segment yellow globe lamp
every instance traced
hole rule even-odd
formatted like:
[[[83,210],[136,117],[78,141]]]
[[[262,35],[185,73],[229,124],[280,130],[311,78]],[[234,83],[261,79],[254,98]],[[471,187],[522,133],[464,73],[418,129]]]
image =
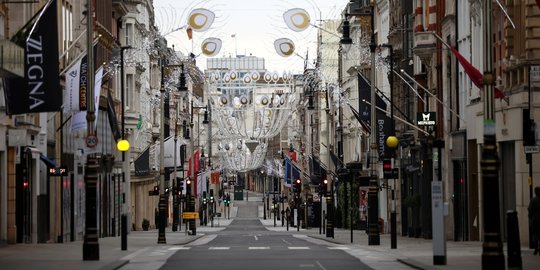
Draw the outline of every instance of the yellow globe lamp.
[[[124,140],[119,140],[117,143],[117,149],[122,152],[128,151],[130,146],[129,142],[127,141],[129,140],[122,139]]]
[[[386,140],[386,145],[391,148],[396,148],[398,146],[398,142],[399,142],[397,137],[395,136],[388,136],[388,138]]]

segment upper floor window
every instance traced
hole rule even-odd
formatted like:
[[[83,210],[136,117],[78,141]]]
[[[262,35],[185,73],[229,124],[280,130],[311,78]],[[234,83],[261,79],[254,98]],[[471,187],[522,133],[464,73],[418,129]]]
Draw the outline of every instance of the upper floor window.
[[[133,43],[134,29],[134,25],[131,23],[126,23],[125,26],[125,44],[123,44],[127,46],[130,45],[134,45]]]

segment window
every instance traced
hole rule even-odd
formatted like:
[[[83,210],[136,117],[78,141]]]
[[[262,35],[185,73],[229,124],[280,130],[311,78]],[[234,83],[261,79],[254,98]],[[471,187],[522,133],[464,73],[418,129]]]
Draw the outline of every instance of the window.
[[[133,45],[134,25],[131,23],[126,23],[125,26],[125,44],[126,46],[131,45]]]
[[[132,74],[128,74],[126,75],[125,86],[125,99],[124,101],[127,109],[132,108],[134,108],[133,104],[133,100],[132,96],[135,90],[134,87],[134,75]]]

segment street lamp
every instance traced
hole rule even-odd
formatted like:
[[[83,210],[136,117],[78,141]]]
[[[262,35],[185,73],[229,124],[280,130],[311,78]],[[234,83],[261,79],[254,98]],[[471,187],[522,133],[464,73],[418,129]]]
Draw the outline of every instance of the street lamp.
[[[482,251],[482,269],[505,269],[505,261],[501,239],[500,218],[499,191],[499,177],[498,172],[499,166],[499,162],[496,145],[496,125],[494,109],[494,94],[495,74],[493,73],[492,36],[492,1],[484,1],[483,17],[484,35],[484,82],[483,86],[485,95],[484,100],[484,143],[482,151],[481,167],[482,177],[482,187],[484,199],[482,202],[482,207],[484,214],[484,241]]]
[[[117,144],[118,150],[122,152],[122,181],[126,186],[126,171],[129,172],[129,166],[126,162],[125,156],[125,152],[129,150],[129,141],[125,139],[125,97],[124,74],[124,50],[131,49],[131,46],[120,46],[120,77],[121,99],[121,140]],[[127,214],[126,214],[128,207],[125,207],[125,201],[123,201],[124,205],[123,211],[121,215],[121,250],[127,250]],[[124,187],[124,195],[125,193],[126,189],[129,193],[129,185]]]
[[[378,189],[379,189],[377,173],[375,168],[377,156],[377,136],[376,132],[377,128],[376,123],[376,94],[375,87],[376,77],[375,62],[377,46],[375,42],[374,25],[374,4],[372,0],[370,4],[370,9],[369,13],[362,13],[356,15],[366,15],[370,16],[371,22],[371,33],[370,50],[371,56],[370,79],[371,100],[370,103],[370,124],[371,128],[370,139],[370,176],[368,196],[368,245],[380,245],[380,234],[378,220],[379,219],[378,212]],[[345,50],[352,45],[352,41],[349,36],[350,26],[347,18],[343,21],[343,36],[340,42]],[[346,14],[347,17],[351,14]]]
[[[99,260],[99,247],[97,221],[97,201],[98,165],[97,160],[94,154],[90,154],[87,159],[85,174],[85,192],[86,196],[85,203],[85,230],[83,246],[83,260]],[[94,122],[96,118],[95,114],[94,91],[94,68],[93,37],[94,33],[93,26],[93,16],[87,16],[87,53],[88,63],[87,94],[86,98],[87,102],[87,113],[86,117],[87,123],[87,137],[95,136]],[[87,0],[87,11],[91,11],[93,6],[91,0]]]

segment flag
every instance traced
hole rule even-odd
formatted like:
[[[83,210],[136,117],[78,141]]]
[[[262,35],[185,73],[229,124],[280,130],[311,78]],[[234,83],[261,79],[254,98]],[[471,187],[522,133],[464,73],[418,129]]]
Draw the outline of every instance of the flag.
[[[483,89],[483,76],[481,72],[477,69],[454,48],[450,46],[448,46],[449,48],[463,68],[466,73],[474,84],[476,86],[481,89]],[[494,91],[495,98],[504,98],[505,96],[503,92],[499,89],[495,88]]]
[[[107,97],[107,110],[108,118],[111,129],[112,134],[115,141],[117,141],[122,138],[122,136],[118,127],[118,123],[113,100],[109,89]]]
[[[94,108],[96,119],[95,117],[94,125],[97,125],[97,118],[99,114],[98,112],[99,106],[99,102],[101,91],[101,85],[103,73],[103,67],[100,67],[95,74],[94,97]],[[87,111],[79,111],[73,113],[72,117],[72,121],[71,132],[76,132],[83,129],[87,129],[87,123],[86,119]]]
[[[81,75],[81,67],[83,59],[87,59],[84,57],[77,61],[68,69],[66,73],[65,84],[64,103],[63,112],[66,113],[70,113],[74,111],[79,111],[80,107],[79,106],[80,91]],[[83,78],[85,86],[86,84],[86,69],[85,74]]]
[[[361,125],[364,130],[368,133],[371,133],[371,129],[369,125],[363,120],[356,109],[353,108],[352,105],[348,104],[348,105],[351,110],[353,114],[357,120]]]
[[[187,34],[189,40],[193,40],[192,39],[193,36],[192,35],[193,31],[191,27],[192,26],[187,26],[186,30],[186,34]]]
[[[56,0],[50,0],[23,28],[14,35],[12,41],[20,46],[24,48],[24,78],[6,79],[6,85],[5,96],[8,115],[30,113],[60,111],[62,104],[62,90],[60,86],[59,73],[58,36],[57,24],[58,25]]]
[[[193,178],[192,175],[196,176],[198,174],[200,166],[200,157],[199,150],[196,150],[191,157],[188,162],[188,168],[187,173],[188,171],[188,176],[192,178],[192,182],[194,187],[194,191],[197,191],[197,183],[196,179],[198,178]],[[194,169],[194,174],[192,174],[192,166]],[[192,163],[192,162],[194,162],[193,166]]]

